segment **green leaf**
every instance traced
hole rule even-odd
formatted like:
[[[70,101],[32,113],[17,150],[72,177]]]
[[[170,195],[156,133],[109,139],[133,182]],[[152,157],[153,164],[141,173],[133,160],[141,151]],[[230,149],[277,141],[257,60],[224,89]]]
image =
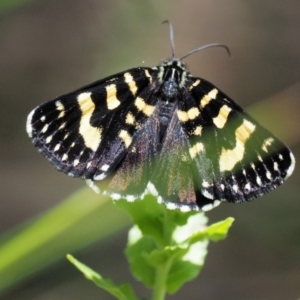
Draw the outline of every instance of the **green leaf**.
[[[186,224],[188,219],[192,215],[194,215],[198,212],[189,212],[183,213],[178,210],[169,210],[163,205],[158,203],[156,197],[148,195],[142,200],[138,200],[134,202],[128,202],[124,200],[119,200],[115,202],[116,206],[124,210],[129,214],[133,221],[139,228],[143,235],[147,235],[151,236],[159,247],[163,247],[169,243],[171,239],[172,235],[174,231],[177,226]]]
[[[148,264],[154,267],[157,267],[169,261],[174,260],[177,256],[177,258],[181,257],[187,253],[188,249],[187,247],[173,246],[171,247],[166,247],[162,250],[158,250],[156,249],[151,252],[147,258],[147,260]]]
[[[138,300],[131,286],[128,284],[116,285],[113,281],[109,279],[105,279],[99,274],[73,257],[72,255],[67,255],[68,260],[79,270],[83,273],[86,278],[94,282],[94,284],[103,289],[120,300]]]
[[[193,239],[194,235],[200,232],[202,233],[207,230],[206,224],[207,220],[203,213],[198,213],[198,214],[190,216],[186,225],[177,227],[174,232],[173,237],[177,242],[177,247],[181,249],[186,249],[186,251],[181,253],[173,258],[173,262],[171,267],[169,271],[169,275],[166,284],[166,289],[168,293],[173,294],[181,288],[183,284],[197,277],[202,269],[204,264],[207,253],[208,241],[205,233],[202,240]],[[195,233],[193,232],[198,231]]]
[[[226,238],[228,231],[232,224],[234,220],[234,219],[230,217],[225,220],[211,225],[205,230],[201,230],[191,236],[189,240],[187,241],[190,245],[191,244],[208,239],[215,242]]]
[[[215,242],[226,238],[228,233],[228,231],[232,224],[234,220],[235,219],[230,217],[225,220],[211,225],[206,231],[207,234],[209,239]]]
[[[203,267],[207,251],[209,240],[217,241],[226,237],[228,230],[234,220],[230,217],[224,221],[217,223],[207,227],[207,219],[203,212],[190,212],[186,213],[176,210],[168,210],[162,205],[157,203],[157,201],[154,197],[148,196],[143,200],[132,203],[118,200],[116,204],[130,215],[136,225],[129,231],[128,245],[126,251],[126,255],[129,261],[133,275],[139,280],[149,287],[154,288],[155,297],[161,298],[165,291],[171,294],[179,290],[185,282],[189,281],[197,277]]]
[[[130,264],[131,270],[136,279],[141,281],[148,287],[152,287],[154,283],[155,277],[155,270],[152,266],[148,264],[147,260],[148,256],[157,248],[152,237],[146,236],[142,236],[134,242],[131,241],[125,251],[126,256]],[[135,226],[129,231],[129,236],[132,235],[133,231],[139,231],[139,229]]]
[[[144,235],[148,235],[154,238],[155,242],[160,245],[164,243],[164,232],[162,231],[164,220],[165,206],[157,204],[156,198],[150,196],[146,196],[144,200],[137,200],[136,202],[130,203],[124,200],[120,200],[116,201],[116,205],[127,212],[130,216],[135,224],[137,225]]]
[[[196,278],[199,274],[202,269],[203,265],[197,265],[192,263],[188,261],[182,261],[178,260],[173,264],[171,270],[170,268],[169,274],[166,285],[166,289],[168,293],[173,294],[179,290],[183,285],[183,284]]]

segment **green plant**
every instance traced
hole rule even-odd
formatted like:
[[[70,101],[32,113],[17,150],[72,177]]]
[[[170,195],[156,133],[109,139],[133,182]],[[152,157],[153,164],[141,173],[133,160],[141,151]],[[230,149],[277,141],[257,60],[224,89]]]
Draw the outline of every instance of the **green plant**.
[[[178,211],[167,210],[163,205],[158,204],[155,198],[151,196],[147,196],[143,201],[138,201],[131,203],[121,200],[116,202],[117,206],[128,213],[134,222],[134,226],[130,229],[128,237],[128,243],[125,253],[130,265],[131,270],[135,278],[142,282],[146,286],[153,289],[152,300],[161,300],[165,298],[166,293],[172,294],[178,291],[182,287],[184,283],[197,277],[203,266],[207,252],[207,248],[209,241],[218,241],[225,238],[233,221],[232,217],[207,227],[207,219],[203,212],[191,212],[185,213]],[[117,285],[111,280],[102,278],[102,276],[80,262],[70,255],[67,255],[68,259],[89,279],[93,281],[96,285],[105,290],[118,299],[123,300],[134,300],[139,299],[135,294],[131,286],[128,284]]]

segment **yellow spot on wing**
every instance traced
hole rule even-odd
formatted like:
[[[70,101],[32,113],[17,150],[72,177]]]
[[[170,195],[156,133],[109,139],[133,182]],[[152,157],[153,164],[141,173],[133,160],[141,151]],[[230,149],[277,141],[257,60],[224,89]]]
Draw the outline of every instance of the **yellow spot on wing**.
[[[120,101],[117,98],[117,91],[115,83],[110,85],[106,86],[106,90],[107,96],[106,100],[107,102],[107,106],[109,110],[113,110],[114,109],[120,105]]]
[[[192,120],[199,116],[200,112],[198,108],[196,107],[189,109],[187,112],[179,110],[177,111],[178,119],[182,122],[187,122],[188,120]]]
[[[150,75],[148,70],[146,68],[145,73],[146,77],[148,77],[150,82],[151,83],[152,83],[152,79],[151,75]]]
[[[99,145],[101,141],[101,132],[102,130],[100,128],[94,127],[90,124],[90,120],[95,109],[95,106],[93,101],[90,96],[91,96],[91,92],[85,92],[80,94],[79,94],[77,98],[78,104],[82,113],[82,114],[79,126],[79,132],[84,140],[85,144],[85,146],[95,151],[97,150]]]
[[[205,149],[203,143],[197,142],[199,143],[197,143],[189,149],[190,155],[193,160],[194,156],[195,158],[197,154],[201,152],[205,152]]]
[[[182,122],[187,122],[189,120],[187,112],[179,110],[177,112],[178,119]]]
[[[56,108],[56,109],[60,111],[60,113],[58,117],[58,118],[62,118],[65,114],[65,112],[63,104],[62,105],[61,100],[60,102],[59,100],[55,102]]]
[[[211,90],[208,94],[203,96],[203,97],[200,101],[200,107],[203,108],[213,99],[216,99],[217,93],[218,95],[218,90],[216,89],[212,89],[214,90]]]
[[[267,139],[263,142],[262,149],[263,151],[268,152],[268,148],[274,141],[274,139],[273,138],[269,138]]]
[[[222,171],[228,171],[232,170],[237,163],[242,160],[243,157],[245,152],[245,144],[247,140],[248,140],[255,129],[255,125],[252,123],[246,120],[244,120],[243,124],[238,127],[235,132],[236,140],[236,145],[234,149],[228,149],[222,148],[222,150],[219,162],[221,172]]]
[[[229,113],[231,112],[231,107],[230,109],[227,105],[223,105],[220,110],[218,116],[214,118],[213,119],[214,124],[219,128],[223,128],[227,121]]]
[[[137,87],[134,79],[130,73],[128,72],[124,74],[126,84],[127,83],[129,87],[129,88],[133,95],[135,95],[137,91]]]
[[[125,144],[125,145],[127,149],[131,144],[132,142],[132,138],[128,132],[129,131],[123,130],[122,129],[119,133],[119,137],[122,139]]]
[[[146,103],[142,98],[138,97],[137,97],[135,101],[135,105],[139,111],[143,112],[147,117],[151,116],[154,111],[155,107],[151,105],[147,104]]]
[[[192,134],[197,136],[201,136],[203,127],[199,125],[200,126],[197,126],[193,132],[192,133]]]
[[[135,117],[134,116],[131,112],[127,112],[129,113],[126,115],[126,124],[133,125],[135,125],[136,121]]]
[[[194,89],[192,88],[200,84],[200,80],[198,78],[189,88],[189,90],[190,90]]]
[[[187,111],[190,120],[192,120],[199,116],[200,112],[198,108],[196,107],[189,109],[188,113]]]
[[[106,90],[106,96],[107,108],[111,110],[117,108],[120,104],[121,102],[118,100],[117,95],[117,89],[115,84],[110,84],[105,88]]]

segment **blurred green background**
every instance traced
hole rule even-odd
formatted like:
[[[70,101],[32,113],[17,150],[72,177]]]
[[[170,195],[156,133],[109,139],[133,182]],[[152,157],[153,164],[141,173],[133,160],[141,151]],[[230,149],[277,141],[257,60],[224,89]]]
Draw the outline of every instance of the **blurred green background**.
[[[31,109],[45,101],[111,74],[139,65],[153,66],[171,55],[168,27],[160,23],[167,18],[172,22],[175,33],[176,55],[180,57],[189,51],[207,43],[222,42],[230,47],[233,56],[230,60],[222,49],[211,49],[193,55],[186,60],[192,74],[209,80],[230,96],[291,147],[298,161],[299,156],[300,68],[300,2],[278,0],[268,1],[208,0],[146,1],[48,0],[16,1],[0,0],[0,152],[0,183],[1,187],[0,210],[0,250],[12,236],[18,237],[22,227],[13,228],[52,209],[70,194],[86,185],[83,181],[70,178],[56,171],[32,146],[25,132],[26,118]],[[300,200],[299,173],[296,166],[294,174],[283,187],[249,204],[239,205],[223,205],[207,214],[211,223],[231,216],[237,219],[225,242],[210,245],[206,264],[198,279],[186,285],[171,299],[298,299],[300,294]],[[103,275],[119,282],[131,281],[141,296],[149,297],[149,292],[131,277],[123,253],[130,221],[107,199],[102,199],[84,188],[77,194],[73,212],[67,207],[64,216],[53,213],[47,224],[48,229],[33,241],[39,243],[41,235],[45,239],[70,221],[70,215],[77,216],[78,211],[90,211],[66,231],[71,241],[61,236],[18,261],[15,266],[8,269],[5,278],[26,264],[32,273],[1,293],[3,300],[36,299],[114,299],[85,280],[67,261],[63,255],[70,252]],[[25,241],[13,244],[14,254],[28,248]],[[0,254],[0,266],[6,262]],[[79,253],[73,251],[81,246]],[[64,252],[56,249],[63,246]],[[56,251],[55,259],[50,257]],[[51,259],[57,262],[49,265]]]

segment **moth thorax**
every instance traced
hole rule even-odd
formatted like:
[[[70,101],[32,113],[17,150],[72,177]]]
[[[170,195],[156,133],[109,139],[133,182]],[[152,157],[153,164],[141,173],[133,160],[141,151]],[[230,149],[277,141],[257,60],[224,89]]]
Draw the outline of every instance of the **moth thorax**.
[[[164,81],[163,84],[162,91],[165,96],[165,100],[168,101],[172,101],[178,94],[179,85],[177,81],[173,78],[171,77]]]
[[[177,97],[180,92],[182,87],[185,85],[187,76],[187,71],[184,65],[181,61],[175,60],[173,61],[168,61],[163,64],[160,70],[160,76],[159,76],[162,83],[162,91],[165,96],[167,101],[172,101],[173,98]]]

